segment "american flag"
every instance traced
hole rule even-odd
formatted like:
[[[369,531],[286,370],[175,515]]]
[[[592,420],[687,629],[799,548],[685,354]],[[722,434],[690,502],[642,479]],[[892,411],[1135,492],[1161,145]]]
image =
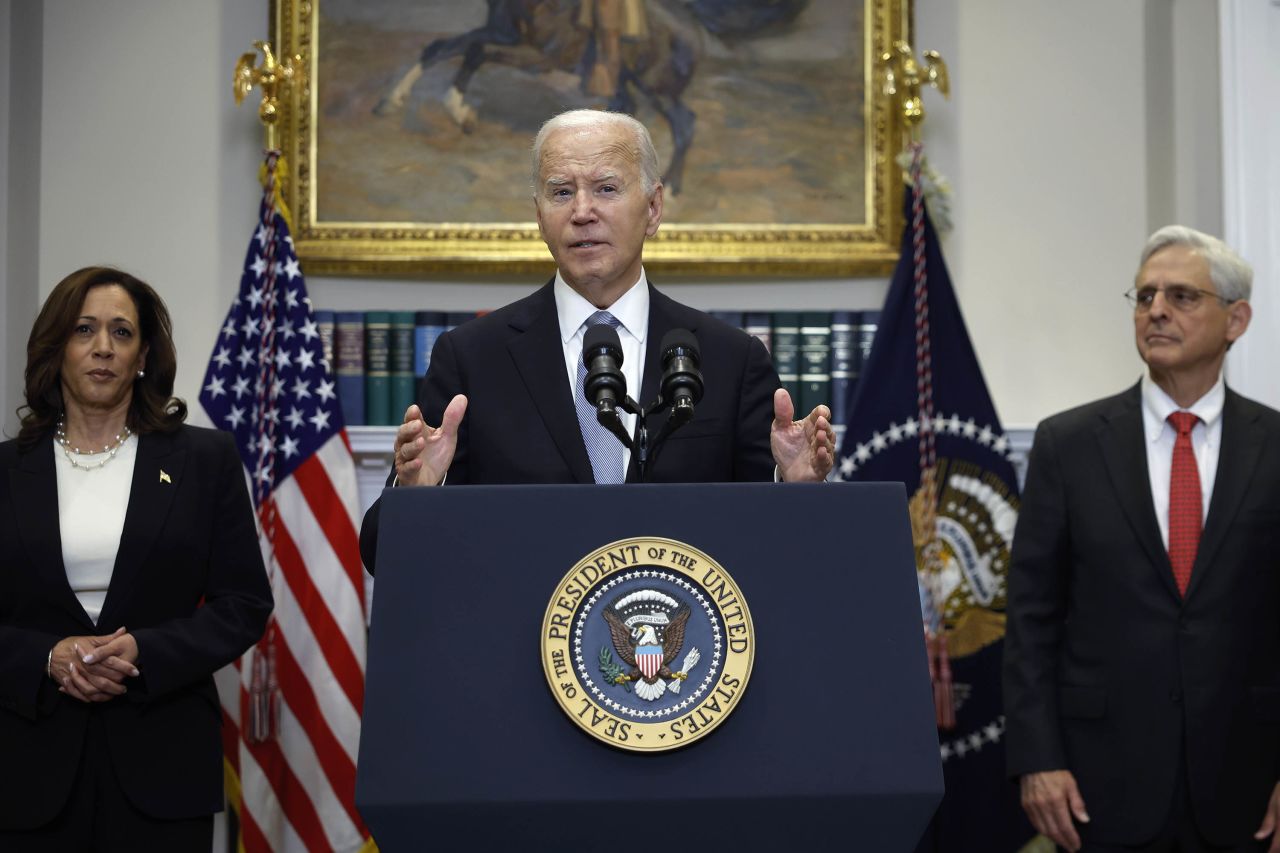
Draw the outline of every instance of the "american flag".
[[[223,710],[228,796],[238,820],[244,851],[356,851],[373,844],[353,802],[363,697],[366,648],[364,586],[358,547],[358,497],[354,463],[342,421],[333,368],[323,357],[321,340],[276,189],[277,155],[271,152],[267,160],[259,223],[248,248],[239,293],[223,324],[200,392],[200,401],[216,426],[234,433],[250,484],[277,606],[264,639],[235,665],[217,674]]]

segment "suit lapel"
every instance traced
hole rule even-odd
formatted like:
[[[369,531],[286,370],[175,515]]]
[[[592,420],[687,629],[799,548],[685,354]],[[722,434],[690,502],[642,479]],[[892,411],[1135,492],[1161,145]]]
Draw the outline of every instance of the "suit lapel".
[[[638,404],[645,405],[655,399],[659,391],[662,368],[659,348],[663,337],[676,325],[676,320],[673,316],[673,302],[649,285],[650,304],[646,344],[646,354],[639,395],[632,393]],[[652,432],[661,423],[649,425]]]
[[[576,409],[566,383],[564,353],[552,287],[549,283],[539,294],[539,298],[530,303],[529,310],[512,318],[510,325],[520,333],[507,344],[510,356],[553,440],[575,480],[580,483],[594,483],[594,478],[577,418]]]
[[[1200,580],[1212,564],[1226,537],[1250,482],[1266,438],[1265,432],[1241,404],[1241,398],[1228,388],[1224,405],[1218,467],[1205,525],[1198,548],[1187,593],[1188,597],[1195,592]]]
[[[61,545],[60,521],[56,472],[51,442],[42,440],[34,449],[20,457],[19,465],[9,471],[9,486],[16,525],[25,546],[30,563],[48,590],[52,600],[92,631],[92,622],[71,589],[66,573]]]
[[[180,487],[187,454],[185,448],[179,445],[176,434],[149,433],[140,436],[122,535],[106,598],[99,619],[99,626],[112,626],[120,623],[119,615],[136,589],[135,578],[165,523],[176,492]]]
[[[1106,415],[1098,436],[1112,485],[1136,537],[1147,554],[1162,583],[1177,597],[1178,592],[1155,512],[1151,491],[1141,407],[1140,385],[1122,396],[1113,410]]]

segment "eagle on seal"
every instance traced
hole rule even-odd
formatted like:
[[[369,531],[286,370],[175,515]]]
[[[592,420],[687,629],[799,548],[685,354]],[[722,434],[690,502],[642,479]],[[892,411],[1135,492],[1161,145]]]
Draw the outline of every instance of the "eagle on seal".
[[[609,628],[615,650],[621,660],[631,670],[618,676],[615,683],[636,682],[636,692],[639,697],[652,701],[662,696],[668,687],[667,680],[672,680],[671,690],[678,694],[680,682],[687,678],[687,671],[697,662],[699,655],[695,648],[686,657],[682,671],[673,671],[670,666],[682,651],[690,611],[688,606],[656,590],[644,590],[623,597],[604,610],[603,614]]]

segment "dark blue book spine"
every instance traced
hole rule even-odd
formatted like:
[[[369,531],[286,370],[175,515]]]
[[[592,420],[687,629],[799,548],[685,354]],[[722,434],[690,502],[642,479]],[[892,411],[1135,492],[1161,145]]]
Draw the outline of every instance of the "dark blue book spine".
[[[881,311],[869,310],[854,313],[852,334],[854,345],[852,375],[850,381],[850,387],[847,394],[850,406],[856,394],[863,366],[867,362],[877,331]],[[850,410],[847,414],[851,418],[854,413]]]
[[[432,311],[421,311],[415,313],[414,370],[415,376],[419,380],[426,375],[430,362],[431,353],[439,337],[444,331],[446,327],[446,316],[444,312]]]
[[[451,330],[464,323],[477,317],[476,312],[448,312],[446,315],[446,329]]]
[[[334,359],[334,344],[336,329],[336,312],[329,310],[314,310],[313,315],[321,341],[322,349],[322,368],[330,378],[336,377],[336,367]]]
[[[769,312],[745,312],[743,320],[743,329],[749,334],[759,339],[766,349],[772,353],[772,329],[771,316]]]
[[[364,313],[360,311],[337,312],[335,332],[335,352],[338,394],[342,405],[345,426],[363,425],[365,421],[364,338]]]
[[[719,310],[713,310],[706,312],[711,316],[724,322],[731,326],[741,329],[743,326],[744,313],[739,311]]]
[[[858,312],[855,327],[854,337],[857,344],[857,371],[860,375],[862,365],[866,363],[871,351],[877,331],[881,312],[877,310],[870,310]]]

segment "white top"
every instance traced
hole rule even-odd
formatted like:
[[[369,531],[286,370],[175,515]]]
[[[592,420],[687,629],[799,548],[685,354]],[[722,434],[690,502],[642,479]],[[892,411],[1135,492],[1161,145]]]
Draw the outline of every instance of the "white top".
[[[623,355],[622,372],[626,382],[626,394],[642,406],[649,402],[639,399],[645,361],[650,302],[646,276],[642,267],[639,279],[632,287],[610,306],[605,309],[621,322],[618,329]],[[561,335],[568,383],[576,404],[578,366],[581,361],[586,321],[599,309],[571,288],[558,271],[553,288]],[[636,417],[618,408],[623,425],[629,434],[634,435]],[[629,467],[630,451],[624,447],[622,460],[624,472]]]
[[[53,441],[56,469],[60,532],[64,565],[70,585],[81,605],[96,625],[110,584],[123,529],[136,459],[137,437],[131,435],[117,451],[116,456],[100,468],[83,469],[72,466],[61,446]],[[76,456],[78,464],[91,466],[102,459],[101,455]]]
[[[1202,495],[1202,525],[1207,515],[1216,477],[1221,444],[1222,416],[1225,399],[1225,384],[1221,372],[1213,387],[1190,407],[1183,409],[1144,372],[1141,381],[1142,406],[1148,470],[1154,506],[1164,544],[1168,549],[1169,527],[1168,521],[1172,457],[1177,431],[1166,420],[1175,411],[1189,411],[1201,420],[1192,427],[1191,442],[1197,465]]]

